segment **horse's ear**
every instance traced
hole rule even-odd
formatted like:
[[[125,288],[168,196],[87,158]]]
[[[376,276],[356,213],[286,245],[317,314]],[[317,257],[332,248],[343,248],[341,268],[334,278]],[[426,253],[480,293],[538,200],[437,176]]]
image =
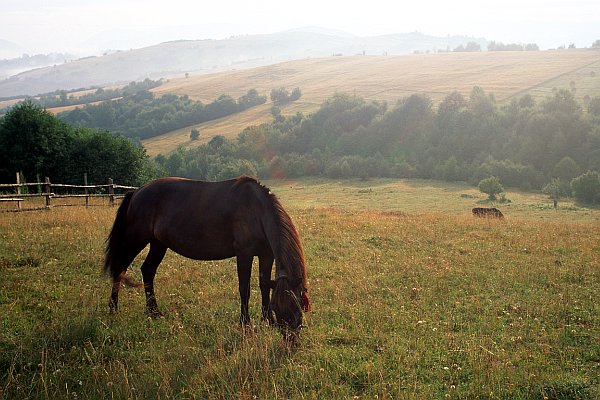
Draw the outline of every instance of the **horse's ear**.
[[[304,312],[310,312],[310,302],[308,297],[307,292],[302,292],[302,307]]]
[[[269,286],[271,289],[275,289],[276,285],[276,280],[270,280]]]

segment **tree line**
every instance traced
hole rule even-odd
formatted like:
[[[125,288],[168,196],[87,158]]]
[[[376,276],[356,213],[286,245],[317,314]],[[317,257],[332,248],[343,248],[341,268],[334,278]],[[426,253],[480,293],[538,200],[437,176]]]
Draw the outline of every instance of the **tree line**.
[[[434,179],[448,181],[465,181],[476,186],[482,179],[495,176],[504,186],[526,190],[541,190],[554,179],[559,179],[561,196],[573,195],[573,180],[586,174],[600,183],[600,97],[592,98],[585,108],[579,104],[570,90],[559,89],[538,104],[529,94],[502,105],[497,104],[493,95],[475,86],[468,97],[456,92],[449,94],[435,108],[431,99],[423,95],[414,95],[401,99],[391,108],[386,102],[367,101],[355,95],[337,94],[323,103],[318,111],[308,117],[301,114],[278,118],[272,123],[249,127],[232,141],[218,135],[206,144],[194,149],[181,148],[169,155],[160,155],[156,160],[162,174],[205,179],[222,179],[245,173],[265,178],[320,176],[335,178],[358,178],[383,177]],[[593,196],[594,201],[600,201],[600,192]]]
[[[100,101],[104,101],[132,95],[142,91],[146,91],[159,86],[163,83],[163,79],[157,80],[146,79],[138,82],[134,81],[123,87],[110,89],[98,88],[94,91],[77,97],[73,94],[86,89],[80,89],[68,91],[64,90],[59,90],[41,95],[36,98],[30,97],[27,98],[43,107],[50,108],[92,103]]]
[[[80,126],[119,133],[131,139],[138,140],[149,138],[181,128],[227,116],[266,102],[266,96],[260,95],[255,89],[251,89],[237,100],[228,95],[222,95],[211,103],[205,105],[201,102],[190,99],[187,95],[179,96],[172,94],[168,94],[158,97],[148,90],[143,90],[132,93],[124,93],[122,98],[112,101],[106,101],[96,105],[89,105],[58,114],[60,119],[74,126]]]
[[[46,108],[62,107],[75,105],[86,104],[115,99],[125,96],[131,95],[144,90],[149,90],[162,84],[162,79],[156,81],[148,79],[137,82],[134,81],[123,87],[111,89],[98,88],[86,94],[76,96],[75,93],[90,90],[89,88],[81,88],[68,91],[66,90],[57,90],[52,92],[41,94],[37,96],[26,96],[24,100],[34,103]],[[9,107],[0,109],[0,113],[5,112]],[[19,98],[18,95],[13,98]]]
[[[155,171],[143,148],[120,135],[81,127],[74,127],[62,121],[39,105],[29,101],[24,101],[11,108],[4,116],[0,117],[0,182],[7,183],[14,182],[16,172],[20,173],[23,181],[34,182],[47,176],[54,182],[77,184],[82,184],[84,172],[88,175],[89,182],[104,183],[110,177],[120,184],[131,185],[139,185],[156,176]]]
[[[300,113],[288,116],[275,113],[273,122],[247,128],[234,139],[216,136],[207,143],[193,149],[180,148],[168,155],[160,155],[151,161],[141,146],[116,133],[74,126],[63,121],[29,100],[11,108],[0,120],[0,180],[10,183],[18,170],[31,182],[38,176],[50,176],[54,182],[79,183],[86,172],[91,182],[101,182],[110,177],[123,184],[138,185],[158,176],[172,175],[211,180],[227,179],[243,174],[266,178],[294,178],[308,176],[343,178],[394,177],[463,181],[476,185],[491,177],[503,186],[528,190],[542,190],[554,198],[573,195],[585,203],[600,203],[600,97],[591,98],[582,107],[569,89],[558,89],[550,96],[538,102],[526,95],[501,105],[497,104],[493,95],[475,86],[467,97],[454,91],[435,106],[428,96],[414,95],[403,98],[391,107],[385,102],[365,100],[359,96],[339,93],[325,101],[315,113],[307,116]]]

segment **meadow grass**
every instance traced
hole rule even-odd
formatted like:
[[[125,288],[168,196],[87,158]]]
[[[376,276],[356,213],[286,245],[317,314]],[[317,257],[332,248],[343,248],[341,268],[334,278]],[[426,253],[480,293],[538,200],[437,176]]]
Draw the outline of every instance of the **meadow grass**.
[[[234,261],[196,262],[169,252],[160,267],[156,279],[157,297],[165,317],[154,321],[144,316],[144,294],[138,289],[122,289],[119,314],[108,315],[109,282],[100,275],[105,238],[114,219],[115,207],[68,207],[30,213],[0,213],[0,399],[31,398],[239,398],[243,399],[308,398],[392,398],[409,399],[452,398],[591,399],[600,397],[600,241],[599,211],[567,204],[557,210],[542,207],[545,199],[523,193],[509,193],[510,208],[501,207],[507,218],[503,220],[472,218],[469,207],[483,200],[467,186],[452,186],[422,181],[346,181],[304,180],[267,182],[291,214],[301,234],[307,259],[312,307],[298,348],[286,349],[277,331],[261,322],[256,267],[252,283],[251,310],[255,329],[246,333],[238,326],[239,302]],[[140,257],[129,273],[140,280]]]

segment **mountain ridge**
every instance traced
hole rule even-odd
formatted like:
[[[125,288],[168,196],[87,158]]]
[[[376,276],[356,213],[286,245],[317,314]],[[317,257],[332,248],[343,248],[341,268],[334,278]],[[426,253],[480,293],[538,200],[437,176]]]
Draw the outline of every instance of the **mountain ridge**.
[[[483,48],[488,44],[486,39],[461,36],[435,37],[416,32],[364,37],[315,32],[308,29],[301,31],[294,30],[272,34],[242,35],[224,39],[176,40],[137,49],[119,51],[101,56],[89,57],[25,72],[10,77],[0,82],[0,97],[24,95],[34,95],[60,90],[68,90],[86,87],[98,87],[146,79],[168,78],[190,74],[200,74],[263,66],[289,60],[336,55],[353,55],[357,54],[378,55],[384,54],[399,55],[415,52],[433,52],[449,50],[473,40]]]

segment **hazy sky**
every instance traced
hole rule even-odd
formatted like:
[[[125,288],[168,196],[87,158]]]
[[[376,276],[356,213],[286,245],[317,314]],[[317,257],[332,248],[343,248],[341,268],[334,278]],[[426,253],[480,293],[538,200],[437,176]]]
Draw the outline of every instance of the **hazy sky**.
[[[161,0],[0,0],[0,38],[16,43],[31,53],[35,52],[60,51],[66,52],[96,46],[119,48],[139,47],[167,40],[218,38],[244,34],[269,33],[307,26],[314,26],[345,31],[360,36],[417,31],[436,36],[465,35],[505,42],[537,43],[542,49],[575,43],[577,47],[589,47],[593,41],[600,38],[600,0],[594,0],[517,0],[492,1],[472,0],[437,1],[429,0],[400,1],[376,0],[365,1],[337,0],[264,1],[232,0]]]

